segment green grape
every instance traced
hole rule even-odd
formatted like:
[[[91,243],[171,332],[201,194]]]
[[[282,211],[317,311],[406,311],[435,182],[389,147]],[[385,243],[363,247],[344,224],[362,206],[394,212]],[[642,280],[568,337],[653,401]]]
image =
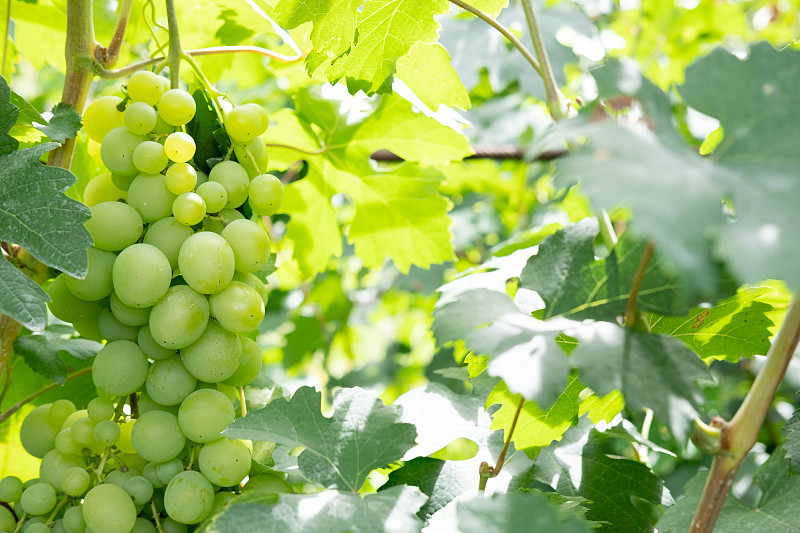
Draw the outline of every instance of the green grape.
[[[97,204],[90,208],[91,218],[84,225],[94,240],[94,247],[101,250],[114,251],[120,251],[136,242],[141,236],[143,232],[143,221],[137,210],[125,203],[114,201],[110,201]]]
[[[62,321],[74,323],[97,317],[100,311],[105,306],[105,302],[101,301],[85,301],[73,295],[67,287],[67,280],[68,276],[65,274],[60,274],[54,279],[49,287],[46,291],[50,297],[51,301],[47,304],[52,314]]]
[[[95,357],[92,372],[93,380],[97,388],[110,395],[115,396],[128,395],[136,391],[144,384],[148,369],[148,360],[137,344],[126,340],[110,342],[100,350]]]
[[[89,208],[104,202],[114,202],[127,199],[127,191],[119,188],[114,184],[111,173],[105,173],[97,176],[88,182],[83,192],[83,201]]]
[[[143,517],[139,516],[136,520],[134,527],[130,533],[156,533],[158,531],[153,523]]]
[[[99,329],[97,317],[92,317],[79,322],[75,322],[72,324],[77,333],[82,337],[100,342],[105,339]]]
[[[158,344],[167,348],[178,349],[188,346],[200,337],[206,328],[209,316],[209,304],[205,296],[195,291],[187,285],[177,285],[170,288],[164,297],[153,308],[150,321],[150,333]]]
[[[253,491],[272,494],[279,493],[290,493],[294,492],[291,486],[282,478],[271,474],[263,473],[249,477],[248,482],[244,485],[243,492],[253,492]]]
[[[247,199],[248,189],[250,182],[247,172],[241,164],[231,161],[224,161],[215,165],[211,170],[209,176],[209,181],[219,182],[226,190],[228,201],[226,204],[226,208],[236,208],[243,204]]]
[[[42,515],[51,511],[55,507],[57,495],[54,487],[48,483],[44,482],[38,482],[24,489],[20,502],[23,511],[31,515]]]
[[[142,476],[134,476],[126,481],[124,488],[130,495],[133,499],[135,504],[142,505],[148,502],[152,497],[154,488],[152,483],[146,478]]]
[[[191,121],[195,114],[196,110],[196,105],[194,100],[188,92],[181,89],[172,89],[165,92],[160,99],[157,106],[160,117],[168,124],[172,126],[182,126]]]
[[[166,406],[178,405],[195,389],[197,380],[187,371],[179,356],[175,356],[169,359],[154,362],[150,368],[146,382],[147,394],[155,401]]]
[[[260,105],[256,103],[248,103],[241,106],[254,110],[258,114],[260,121],[260,127],[257,133],[258,136],[262,135],[266,132],[268,128],[269,122],[268,116],[266,110]]]
[[[176,458],[166,462],[158,464],[156,468],[156,471],[158,479],[163,485],[166,485],[179,473],[185,470],[182,461]]]
[[[156,463],[149,462],[144,468],[142,472],[143,476],[150,481],[151,485],[156,489],[162,488],[165,484],[158,478],[157,471],[158,464]]]
[[[178,420],[181,430],[190,440],[200,443],[206,443],[219,439],[222,431],[235,420],[235,413],[232,403],[224,394],[214,389],[199,389],[186,397],[179,409]]]
[[[115,407],[112,401],[106,398],[98,397],[92,399],[87,406],[87,410],[89,418],[94,421],[97,422],[105,420],[110,420],[113,416],[115,411]]]
[[[50,527],[44,522],[38,522],[28,521],[22,529],[23,533],[51,533]]]
[[[152,336],[149,325],[144,325],[139,330],[137,340],[139,347],[148,358],[158,361],[166,359],[176,354],[176,350],[164,347],[157,343]]]
[[[109,308],[104,308],[99,314],[97,320],[99,330],[103,338],[110,342],[122,340],[135,341],[138,334],[138,328],[134,326],[130,326],[123,323],[116,319]]]
[[[188,226],[192,226],[199,223],[205,218],[206,210],[206,206],[202,197],[193,192],[186,192],[177,197],[173,203],[172,212],[175,219],[179,222]]]
[[[185,132],[175,132],[167,136],[164,142],[164,149],[168,158],[172,161],[178,163],[185,163],[193,158],[196,150],[195,140]]]
[[[128,192],[128,203],[139,212],[144,222],[151,223],[170,216],[172,212],[172,204],[176,196],[170,192],[166,185],[165,176],[161,174],[140,174],[131,182]]]
[[[200,452],[198,465],[201,471],[211,483],[224,487],[231,487],[240,483],[249,473],[251,462],[251,451],[241,440],[234,440],[224,437],[215,441],[205,444]]]
[[[120,189],[126,192],[126,196],[131,184],[138,174],[133,174],[128,176],[124,176],[117,174],[111,173],[111,179],[113,184]]]
[[[83,418],[88,418],[88,411],[84,409],[76,410],[75,412],[68,416],[66,420],[62,423],[61,429],[71,428],[77,421]]]
[[[104,164],[112,173],[124,176],[132,176],[137,174],[138,172],[133,162],[133,152],[138,145],[146,140],[145,137],[131,133],[126,127],[122,126],[113,129],[104,138],[101,145],[101,156]]]
[[[0,481],[0,501],[6,502],[8,503],[17,501],[21,497],[23,489],[22,481],[17,476],[4,476]]]
[[[180,523],[169,517],[168,517],[162,521],[162,528],[165,533],[188,533],[188,528],[185,524]]]
[[[94,430],[95,422],[85,416],[75,421],[69,429],[71,430],[71,437],[77,444],[83,447],[90,447],[95,445],[94,436]]]
[[[70,428],[65,428],[58,433],[55,439],[55,449],[64,455],[81,455],[83,448],[83,446],[74,441],[71,435],[72,429]]]
[[[217,383],[230,377],[235,373],[241,359],[241,342],[237,335],[220,327],[218,323],[210,320],[205,331],[197,341],[185,348],[181,349],[181,358],[188,371],[199,380],[211,383]]]
[[[157,123],[157,114],[154,108],[150,105],[140,101],[130,104],[124,113],[124,122],[129,131],[137,135],[146,135],[154,130]]]
[[[64,422],[70,415],[76,411],[76,408],[73,402],[67,399],[62,398],[57,400],[52,403],[48,411],[48,420],[54,427],[61,427]]]
[[[53,449],[56,436],[61,427],[55,425],[50,422],[48,415],[51,404],[47,403],[39,406],[32,410],[24,419],[20,428],[20,440],[23,447],[28,453],[35,457],[40,458]]]
[[[133,102],[142,102],[151,105],[156,105],[161,98],[164,92],[164,87],[160,77],[154,73],[149,71],[139,71],[131,76],[127,84],[127,89],[128,95]]]
[[[71,497],[78,497],[84,494],[89,488],[91,480],[89,473],[84,468],[78,467],[71,467],[64,471],[60,482],[61,484],[61,490]]]
[[[103,96],[91,103],[85,110],[83,116],[83,130],[91,140],[100,143],[109,132],[115,128],[124,126],[123,112],[119,111],[117,107],[123,100],[117,96]]]
[[[190,164],[184,162],[171,165],[167,170],[165,180],[166,186],[173,194],[178,195],[194,190],[197,182],[197,172]]]
[[[216,219],[207,218],[204,225],[203,231],[209,231],[220,234],[226,225],[236,220],[241,220],[245,218],[238,210],[232,209],[224,209],[219,212]]]
[[[139,472],[125,468],[117,468],[106,474],[104,482],[113,484],[123,489],[127,481],[135,476],[139,475]]]
[[[255,222],[245,219],[231,221],[222,231],[221,235],[231,246],[235,260],[235,269],[246,273],[259,271],[266,266],[270,256],[270,240],[265,230]]]
[[[92,247],[87,250],[88,258],[88,267],[86,277],[83,279],[74,278],[70,276],[66,278],[66,284],[71,293],[81,299],[89,301],[95,301],[100,300],[110,295],[113,287],[111,275],[116,256],[114,253],[102,250]]]
[[[198,292],[205,294],[211,294],[219,291],[229,284],[232,279],[235,267],[235,257],[230,245],[223,237],[211,232],[201,232],[192,235],[183,242],[178,257],[178,263],[181,274],[188,285]]]
[[[130,326],[140,326],[148,323],[151,308],[137,308],[129,306],[122,302],[115,293],[112,293],[109,302],[111,312],[116,319],[123,324]]]
[[[84,519],[88,528],[98,533],[130,533],[134,526],[137,513],[135,505],[127,492],[122,488],[114,484],[104,483],[92,488],[85,496],[82,507]]]
[[[220,383],[234,387],[242,387],[254,381],[260,374],[262,366],[262,354],[261,349],[256,341],[246,337],[240,336],[240,340],[242,344],[242,358],[236,371],[232,376]]]
[[[226,288],[219,292],[209,296],[210,313],[224,329],[237,333],[246,333],[258,328],[264,318],[265,312],[264,302],[254,288],[244,283],[232,281]]]
[[[163,297],[169,288],[172,277],[172,270],[169,262],[163,252],[153,245],[142,243],[138,243],[127,248],[118,255],[114,265],[112,274],[114,289],[119,299],[128,306],[140,308],[150,307]]]
[[[105,447],[109,447],[115,445],[119,439],[121,432],[117,423],[111,420],[104,420],[96,423],[93,434],[94,434],[94,440]]]
[[[250,180],[261,174],[261,169],[266,169],[269,161],[267,155],[267,151],[264,142],[260,137],[256,138],[244,144],[234,144],[233,149],[237,160],[245,169]]]
[[[231,139],[240,143],[244,143],[250,141],[258,135],[262,127],[260,115],[256,110],[249,106],[236,106],[225,116],[224,127]]]
[[[224,208],[227,202],[227,192],[222,184],[215,182],[206,182],[197,187],[196,192],[203,200],[206,206],[206,212],[210,213],[214,213],[218,212]]]
[[[185,524],[193,524],[201,522],[210,512],[213,506],[214,498],[214,489],[209,481],[201,473],[194,471],[185,471],[176,475],[167,486],[164,496],[164,503],[167,514],[176,521]]]
[[[250,182],[248,187],[249,203],[254,213],[267,216],[272,216],[279,210],[282,198],[283,190],[282,182],[276,177],[270,174],[262,174],[257,176]]]
[[[14,516],[10,509],[4,506],[0,506],[0,531],[8,531],[6,532],[14,531],[16,527],[16,521]]]
[[[82,456],[78,455],[69,455],[63,454],[57,450],[51,450],[42,458],[39,471],[39,478],[48,483],[59,491],[63,490],[62,485],[62,478],[65,472],[72,468],[84,469],[86,464]]]
[[[177,416],[164,411],[150,411],[142,414],[136,421],[131,432],[131,441],[138,454],[150,462],[162,463],[171,460],[180,454],[185,444],[185,437],[179,428]]]
[[[140,414],[152,411],[162,411],[170,413],[177,416],[178,412],[178,406],[167,406],[159,403],[152,399],[145,389],[139,393],[138,406]]]
[[[160,143],[153,141],[145,141],[138,145],[133,152],[133,161],[134,165],[139,172],[146,174],[158,174],[166,168],[168,163],[168,159],[164,147]]]
[[[160,249],[167,258],[173,270],[178,269],[178,258],[181,247],[186,239],[195,233],[193,230],[185,225],[181,224],[172,217],[167,217],[156,222],[149,227],[143,241],[146,244],[152,245]]]
[[[84,533],[86,527],[86,523],[83,517],[83,510],[81,505],[77,505],[67,509],[64,513],[63,518],[63,523],[64,527],[68,533]]]
[[[156,126],[152,133],[159,138],[162,138],[174,132],[176,128],[164,121],[160,114],[158,114]]]

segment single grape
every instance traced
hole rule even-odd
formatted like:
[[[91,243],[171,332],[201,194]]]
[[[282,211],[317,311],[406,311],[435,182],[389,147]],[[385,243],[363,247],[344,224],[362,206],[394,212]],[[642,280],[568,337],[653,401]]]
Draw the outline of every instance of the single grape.
[[[62,478],[65,472],[73,468],[85,469],[86,463],[82,456],[78,455],[70,455],[64,454],[56,450],[50,450],[42,459],[39,470],[39,478],[53,486],[58,491],[63,490],[62,483]]]
[[[120,437],[120,428],[113,420],[103,420],[96,423],[94,430],[94,437],[97,442],[106,447],[112,446],[116,444]]]
[[[16,526],[16,521],[14,515],[10,509],[4,506],[0,506],[0,531],[5,531],[10,532],[15,530]]]
[[[129,189],[131,184],[138,174],[126,175],[124,176],[116,173],[112,173],[111,176],[112,183],[121,190],[125,191],[127,196],[127,192]]]
[[[132,156],[134,165],[139,172],[153,175],[158,174],[166,168],[169,161],[163,145],[154,141],[144,141],[135,148]]]
[[[237,106],[228,113],[224,121],[224,126],[231,139],[240,143],[244,143],[249,141],[259,135],[262,128],[262,122],[259,114],[256,110],[249,106]]]
[[[185,225],[178,222],[172,217],[167,217],[156,222],[149,227],[144,237],[143,242],[154,246],[161,250],[167,258],[173,270],[178,269],[178,257],[180,249],[184,241],[190,236],[194,234],[193,230]]]
[[[211,170],[209,176],[209,180],[219,182],[226,190],[228,200],[226,207],[231,209],[236,208],[243,204],[247,200],[248,190],[250,180],[245,169],[239,163],[231,161],[224,161],[215,165]]]
[[[101,342],[105,339],[99,329],[97,317],[93,317],[72,324],[76,332],[82,337],[91,340]]]
[[[23,526],[22,531],[24,533],[51,533],[51,528],[44,522],[35,522],[30,520]]]
[[[265,267],[270,257],[270,240],[265,230],[255,222],[245,219],[231,221],[222,231],[221,235],[231,246],[235,260],[235,267],[237,271],[249,273],[258,271]]]
[[[188,226],[192,226],[198,224],[205,218],[206,210],[206,206],[202,197],[193,192],[186,192],[177,197],[173,203],[172,209],[173,217],[179,222]]]
[[[224,380],[232,376],[238,368],[242,353],[241,342],[236,334],[223,329],[216,321],[210,321],[205,331],[197,341],[185,348],[181,349],[181,358],[188,371],[199,380],[211,383],[216,383]]]
[[[88,258],[88,269],[85,279],[74,278],[70,276],[66,278],[66,284],[71,293],[81,299],[89,301],[95,301],[100,300],[110,295],[113,289],[112,278],[112,271],[116,258],[114,253],[92,247],[87,250]]]
[[[178,257],[178,263],[181,274],[188,285],[198,292],[205,294],[211,294],[219,291],[229,284],[232,279],[235,267],[235,257],[230,245],[223,237],[211,232],[201,232],[192,235],[183,242]]]
[[[83,517],[83,510],[81,505],[75,505],[77,506],[70,507],[64,512],[63,519],[63,523],[64,527],[68,533],[84,533],[86,528],[86,523]]]
[[[237,333],[246,333],[258,328],[264,318],[265,312],[264,302],[255,290],[250,286],[242,282],[232,281],[226,288],[219,292],[209,296],[209,304],[211,316],[215,318],[224,329]]]
[[[185,471],[176,475],[167,486],[164,496],[164,504],[168,515],[179,523],[188,524],[200,523],[210,512],[213,506],[214,498],[214,490],[210,482],[200,472],[192,471]]]
[[[176,416],[164,411],[150,411],[142,414],[135,422],[131,436],[131,441],[138,454],[150,462],[162,463],[173,459],[183,450],[185,443],[185,437],[180,428]]]
[[[170,160],[179,163],[185,163],[194,157],[196,147],[194,139],[186,133],[182,132],[174,132],[165,138],[164,147],[165,153]]]
[[[282,198],[283,190],[282,182],[276,177],[270,174],[262,174],[254,178],[249,184],[248,192],[249,198],[249,203],[254,213],[272,217],[279,210]]]
[[[71,467],[64,471],[61,480],[61,488],[68,496],[78,497],[84,494],[89,489],[91,478],[89,474],[84,468],[78,467]]]
[[[152,399],[145,389],[139,393],[138,406],[140,414],[142,414],[151,411],[164,411],[177,416],[178,412],[178,405],[170,406],[161,404]]]
[[[17,476],[5,476],[0,481],[0,501],[6,502],[8,503],[16,501],[21,497],[23,489],[22,481]]]
[[[173,126],[182,126],[191,121],[195,114],[196,110],[196,105],[194,100],[188,92],[181,89],[172,89],[165,92],[161,97],[157,106],[159,114],[166,123]]]
[[[185,470],[182,461],[177,458],[166,462],[158,464],[156,468],[156,471],[158,479],[163,485],[166,485],[179,473]]]
[[[254,381],[260,374],[262,366],[262,352],[257,342],[247,337],[240,336],[240,340],[242,345],[242,357],[239,365],[235,373],[221,383],[234,387],[242,387]]]
[[[149,324],[141,327],[139,330],[137,338],[137,342],[140,348],[149,358],[157,361],[166,359],[176,354],[176,349],[166,348],[161,345],[153,338]]]
[[[62,321],[75,323],[84,321],[92,318],[96,318],[102,308],[104,308],[105,302],[101,301],[86,301],[79,298],[72,294],[67,287],[67,280],[68,276],[65,274],[59,274],[52,282],[47,291],[51,301],[47,303],[51,313]]]
[[[105,173],[97,176],[88,182],[83,192],[83,200],[84,204],[91,208],[96,205],[105,202],[114,202],[127,199],[127,191],[119,188],[114,184],[110,173]]]
[[[136,308],[127,305],[120,300],[116,293],[112,293],[109,302],[111,312],[116,319],[123,324],[130,326],[140,326],[148,323],[151,308]]]
[[[31,515],[42,515],[51,511],[54,507],[56,503],[56,492],[53,486],[45,482],[38,482],[24,489],[20,502],[22,510]]]
[[[235,413],[232,403],[224,394],[214,389],[199,389],[186,397],[179,408],[178,420],[181,430],[190,440],[200,443],[206,443],[219,439],[222,431],[235,420]]]
[[[147,394],[155,401],[166,406],[178,405],[195,389],[197,380],[187,371],[179,356],[175,356],[169,359],[154,362],[150,368],[146,382]]]
[[[206,328],[209,316],[209,304],[205,296],[197,292],[187,285],[177,285],[170,288],[164,297],[152,309],[150,323],[150,333],[157,343],[167,348],[176,349],[186,347],[195,341],[202,335]]]
[[[251,476],[243,488],[243,492],[259,492],[271,494],[280,493],[293,493],[292,487],[282,478],[271,474],[263,473],[253,476]]]
[[[167,187],[173,194],[178,195],[193,191],[197,182],[197,172],[190,164],[184,162],[172,164],[167,170],[165,181]]]
[[[97,320],[98,328],[103,338],[110,342],[122,340],[135,341],[138,333],[138,327],[127,325],[119,321],[113,314],[109,308],[104,308],[99,314]]]
[[[164,87],[159,76],[152,72],[148,71],[139,71],[130,78],[127,84],[127,91],[129,96],[133,102],[142,102],[151,105],[156,105],[161,98],[164,92]]]
[[[113,484],[123,489],[128,480],[140,474],[139,472],[125,468],[118,468],[108,472],[105,476],[105,483]]]
[[[93,381],[98,388],[109,395],[116,396],[128,395],[136,391],[144,384],[148,369],[148,361],[141,349],[135,343],[125,340],[108,343],[96,355],[92,370]]]
[[[94,430],[95,422],[90,419],[86,416],[83,416],[75,421],[69,429],[71,430],[71,436],[74,441],[83,447],[90,447],[96,444],[94,440]]]
[[[38,406],[28,413],[22,423],[19,434],[21,443],[24,449],[34,457],[41,458],[54,448],[54,444],[57,433],[60,431],[60,426],[53,425],[48,416],[50,405],[49,403]]]
[[[58,433],[55,439],[55,449],[64,455],[80,455],[83,449],[82,445],[74,441],[71,435],[73,429],[69,428],[65,428]]]
[[[119,254],[114,264],[112,275],[114,290],[121,301],[127,305],[139,308],[150,307],[163,297],[169,288],[172,277],[172,269],[168,260],[162,251],[149,244],[139,243],[128,247]]]
[[[163,488],[165,484],[158,478],[157,471],[158,464],[156,463],[149,462],[144,468],[142,472],[143,477],[144,477],[150,481],[152,486],[156,489]]]
[[[88,528],[99,533],[130,533],[134,526],[137,513],[135,505],[128,493],[122,488],[116,485],[108,483],[103,483],[91,489],[85,496],[82,507],[84,519]]]
[[[257,133],[258,136],[263,135],[266,131],[268,127],[269,123],[268,115],[265,109],[260,105],[256,103],[248,103],[241,106],[254,110],[258,114],[260,121],[260,127]]]
[[[269,293],[264,283],[256,276],[254,274],[237,272],[234,276],[233,281],[240,281],[249,285],[254,288],[259,294],[266,307],[269,299]]]
[[[156,533],[158,531],[153,523],[146,519],[140,516],[136,518],[136,521],[133,530],[129,533]]]
[[[130,494],[136,504],[142,505],[148,502],[152,497],[154,488],[152,483],[146,478],[142,476],[134,476],[126,481],[123,488]]]
[[[114,251],[120,251],[136,242],[141,236],[143,232],[143,221],[137,210],[125,203],[114,201],[110,201],[97,204],[90,208],[91,218],[84,225],[94,240],[94,247],[101,250]]]
[[[152,223],[172,215],[172,204],[176,196],[170,192],[166,185],[165,176],[161,174],[140,174],[131,182],[128,192],[128,203],[139,212],[144,222]]]
[[[117,107],[123,100],[117,96],[103,96],[94,101],[85,109],[82,122],[84,131],[91,140],[100,143],[109,132],[115,128],[124,126],[123,112],[119,111]]]
[[[223,209],[227,203],[227,192],[222,184],[218,182],[206,182],[197,187],[196,192],[203,200],[206,206],[206,212],[211,213],[216,213]]]
[[[240,483],[249,473],[251,462],[251,451],[241,440],[234,440],[224,437],[215,441],[205,444],[200,452],[198,465],[201,471],[211,483],[224,487],[231,487]]]
[[[154,108],[150,105],[144,102],[134,102],[128,106],[124,113],[124,119],[125,125],[131,133],[138,135],[145,135],[153,131],[157,122],[157,114]]]
[[[133,152],[138,145],[146,140],[143,136],[133,134],[126,127],[123,126],[112,129],[104,138],[101,145],[101,155],[104,165],[113,173],[125,176],[131,176],[135,175],[139,172],[134,165],[133,160]]]
[[[106,398],[98,397],[92,399],[87,406],[87,410],[89,418],[94,421],[97,422],[105,420],[110,420],[113,416],[115,411],[115,407],[112,401]]]
[[[61,398],[52,403],[48,411],[48,421],[56,427],[61,427],[65,420],[77,410],[73,402],[65,398]]]

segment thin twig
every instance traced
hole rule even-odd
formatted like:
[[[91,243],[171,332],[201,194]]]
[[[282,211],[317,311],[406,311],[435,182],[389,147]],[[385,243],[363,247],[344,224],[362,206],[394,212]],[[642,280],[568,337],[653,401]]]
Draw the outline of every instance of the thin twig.
[[[553,71],[541,34],[537,25],[533,8],[530,0],[521,0],[524,10],[531,35],[531,38],[541,67],[539,73],[543,80],[545,88],[548,109],[553,119],[557,121],[567,117],[568,115],[568,107],[555,79]]]
[[[106,47],[98,47],[95,54],[96,59],[106,68],[111,67],[115,64],[119,57],[124,36],[130,16],[133,4],[133,0],[122,0],[120,11],[117,21],[115,32],[108,46]]]
[[[6,420],[23,406],[28,403],[34,400],[43,394],[53,389],[63,385],[63,383],[53,383],[47,386],[46,386],[15,404],[1,414],[0,412],[0,424]],[[92,371],[92,367],[90,366],[66,376],[64,383],[85,375]]]
[[[648,242],[638,266],[633,279],[629,297],[627,302],[624,320],[625,326],[633,328],[636,324],[638,316],[636,310],[638,295],[646,271],[654,252],[654,246],[652,242]]]
[[[498,476],[504,466],[506,454],[512,440],[515,429],[521,412],[525,402],[525,398],[521,396],[503,447],[498,457],[496,465],[493,467],[489,466],[486,462],[482,462],[479,468],[480,481],[479,482],[479,490],[484,492],[488,479]]]
[[[507,28],[495,19],[484,12],[460,0],[449,0],[450,2],[482,19],[494,28],[506,38],[523,56],[531,65],[538,74],[542,76],[542,70],[539,62],[517,37]]]

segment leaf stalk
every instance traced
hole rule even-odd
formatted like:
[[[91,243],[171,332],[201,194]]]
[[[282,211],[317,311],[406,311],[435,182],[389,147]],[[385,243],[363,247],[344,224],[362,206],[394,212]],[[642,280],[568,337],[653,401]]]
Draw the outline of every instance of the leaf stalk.
[[[541,68],[538,72],[542,78],[544,83],[548,110],[553,119],[557,121],[568,117],[569,108],[566,101],[557,84],[551,64],[537,23],[535,17],[534,11],[530,0],[522,0],[522,3],[536,54]]]

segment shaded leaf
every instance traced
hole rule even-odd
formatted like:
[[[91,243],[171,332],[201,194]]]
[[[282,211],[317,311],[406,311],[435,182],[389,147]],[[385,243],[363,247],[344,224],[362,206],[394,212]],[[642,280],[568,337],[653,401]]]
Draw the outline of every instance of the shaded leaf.
[[[19,144],[17,140],[8,134],[14,126],[17,120],[19,114],[19,110],[17,106],[10,102],[11,96],[16,94],[11,92],[5,79],[0,75],[0,155],[8,154],[17,150]]]
[[[64,338],[59,331],[49,328],[42,333],[18,337],[14,346],[15,352],[23,357],[26,363],[37,373],[57,383],[63,383],[68,371],[67,366],[60,356],[63,354],[67,354],[78,359],[88,359],[94,356],[102,347],[101,343],[79,338]]]
[[[68,139],[76,136],[82,125],[80,116],[71,105],[62,103],[54,105],[52,112],[52,116],[48,122],[36,124],[35,128],[43,133],[49,138],[54,141],[62,144]]]
[[[47,317],[46,302],[51,299],[42,288],[3,257],[0,257],[0,313],[10,316],[28,329],[39,332],[45,328]]]

